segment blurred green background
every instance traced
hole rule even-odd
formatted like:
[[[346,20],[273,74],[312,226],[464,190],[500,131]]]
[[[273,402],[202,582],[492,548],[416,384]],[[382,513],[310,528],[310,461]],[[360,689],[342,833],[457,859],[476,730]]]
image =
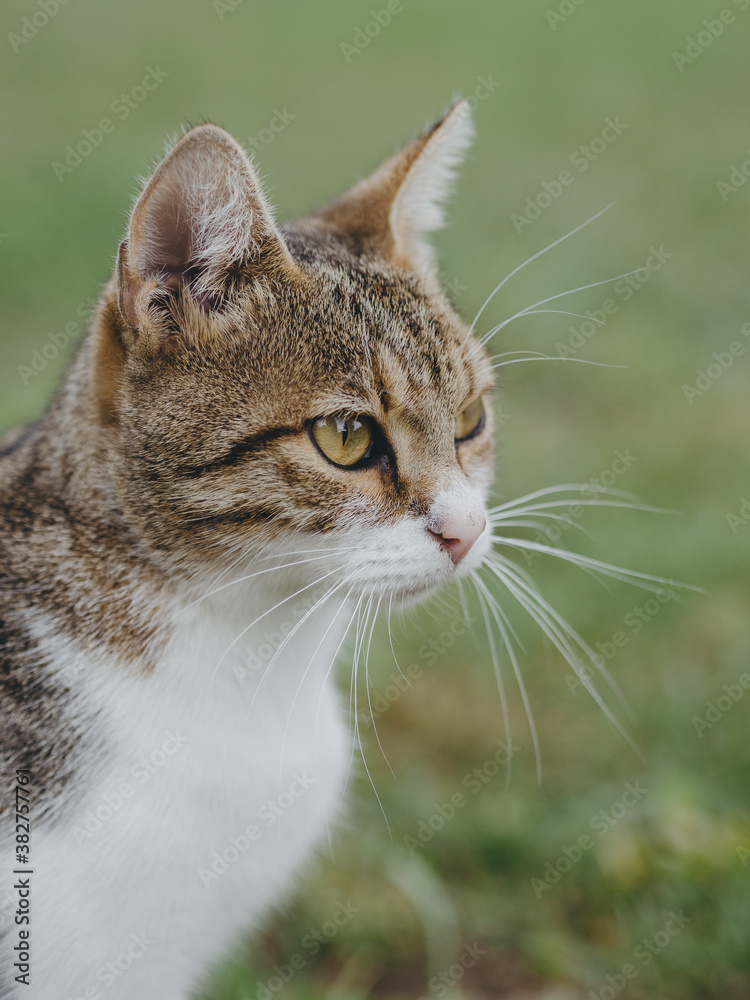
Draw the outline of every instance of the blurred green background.
[[[546,296],[641,268],[655,249],[660,261],[640,288],[604,284],[552,304],[578,314],[614,303],[605,329],[553,313],[519,318],[494,338],[494,351],[529,349],[624,367],[539,363],[500,369],[497,502],[551,484],[600,478],[623,452],[631,459],[615,484],[681,515],[588,510],[561,539],[579,551],[705,588],[662,604],[624,583],[604,589],[580,571],[541,557],[531,567],[544,593],[604,655],[636,714],[628,728],[646,756],[645,764],[626,746],[539,631],[502,595],[526,649],[521,661],[540,738],[543,772],[540,786],[522,700],[504,661],[514,749],[512,774],[488,765],[505,733],[481,614],[436,604],[393,629],[397,662],[414,680],[405,692],[392,685],[398,672],[384,629],[377,632],[371,663],[380,747],[363,711],[362,737],[379,804],[362,767],[346,826],[265,932],[219,971],[204,993],[213,1000],[447,996],[522,998],[635,997],[741,1000],[750,996],[750,770],[747,735],[750,699],[739,679],[750,671],[748,396],[750,299],[747,276],[750,144],[748,57],[750,3],[704,4],[701,0],[460,3],[456,0],[392,2],[388,25],[385,2],[260,3],[255,0],[108,3],[5,0],[3,11],[0,281],[3,305],[0,422],[6,428],[39,415],[58,381],[110,269],[137,183],[182,125],[210,118],[253,149],[280,219],[305,212],[367,173],[460,94],[475,97],[478,135],[438,242],[444,278],[459,309],[470,319],[499,280],[523,261],[615,200],[610,212],[515,275],[483,315],[483,330]],[[115,123],[67,173],[55,167],[105,116]],[[138,90],[147,72],[155,89]],[[571,183],[552,183],[567,169]]]

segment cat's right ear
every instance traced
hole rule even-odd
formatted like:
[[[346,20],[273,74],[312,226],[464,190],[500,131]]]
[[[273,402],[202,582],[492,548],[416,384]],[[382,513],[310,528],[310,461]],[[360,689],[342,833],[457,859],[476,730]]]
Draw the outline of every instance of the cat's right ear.
[[[345,237],[362,253],[373,254],[420,275],[436,287],[437,270],[427,234],[443,225],[443,205],[452,188],[456,169],[473,137],[471,109],[467,101],[459,101],[433,126],[343,195],[312,213],[311,219]]]
[[[127,237],[120,247],[117,278],[119,310],[129,326],[137,329],[147,324],[150,305],[186,290],[206,313],[216,306],[234,283],[258,282],[266,286],[296,271],[296,267],[275,224],[255,170],[241,146],[224,130],[211,124],[194,127],[174,145],[145,186],[131,213]]]

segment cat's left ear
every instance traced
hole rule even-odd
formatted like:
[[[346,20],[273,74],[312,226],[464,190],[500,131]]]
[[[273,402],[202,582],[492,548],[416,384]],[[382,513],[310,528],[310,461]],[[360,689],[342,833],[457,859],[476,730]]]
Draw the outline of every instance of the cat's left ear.
[[[430,276],[434,274],[434,252],[426,235],[444,224],[443,204],[452,190],[456,168],[461,162],[474,134],[471,112],[468,102],[460,101],[436,124],[342,196],[312,214],[313,219],[353,240],[360,252],[372,252],[404,267]]]
[[[275,280],[297,269],[277,228],[254,168],[241,146],[225,130],[213,125],[201,125],[192,129],[172,147],[144,188],[131,214],[127,238],[121,246],[118,267],[118,300],[123,316],[134,329],[148,321],[148,306],[154,298],[177,293],[187,286],[194,299],[207,311],[223,296],[232,281]]]

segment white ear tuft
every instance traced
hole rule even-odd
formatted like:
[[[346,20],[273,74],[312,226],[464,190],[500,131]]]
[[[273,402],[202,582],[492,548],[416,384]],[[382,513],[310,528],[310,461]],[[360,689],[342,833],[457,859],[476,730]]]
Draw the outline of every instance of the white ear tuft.
[[[475,133],[470,107],[466,101],[461,101],[435,126],[416,160],[411,166],[394,199],[390,213],[390,224],[397,245],[431,259],[433,249],[419,237],[444,226],[444,202],[452,192],[457,168],[462,161]]]
[[[419,273],[429,280],[434,280],[433,251],[424,235],[443,224],[443,203],[452,189],[455,172],[474,133],[469,103],[461,100],[440,121],[344,194],[311,215],[312,221],[334,231],[347,240],[361,253],[374,253],[402,267]]]

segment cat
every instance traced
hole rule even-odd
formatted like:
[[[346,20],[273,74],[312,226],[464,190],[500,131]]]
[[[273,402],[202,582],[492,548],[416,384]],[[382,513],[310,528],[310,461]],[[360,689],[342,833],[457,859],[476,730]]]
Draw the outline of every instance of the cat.
[[[294,223],[277,227],[253,163],[229,134],[211,123],[194,127],[177,140],[142,188],[87,336],[43,419],[0,441],[0,829],[0,1000],[189,1000],[234,945],[260,926],[269,909],[288,897],[303,866],[340,820],[359,736],[356,706],[357,671],[379,610],[421,601],[448,584],[472,586],[488,631],[508,744],[511,736],[494,631],[505,648],[524,702],[539,767],[538,744],[508,616],[490,586],[495,582],[533,619],[631,746],[636,746],[591,682],[600,673],[619,694],[600,657],[546,601],[512,554],[545,555],[664,594],[686,585],[613,566],[540,541],[544,519],[563,520],[570,505],[641,507],[628,495],[592,482],[544,488],[489,509],[494,421],[489,399],[498,368],[544,357],[533,352],[487,353],[489,339],[512,320],[568,293],[552,295],[477,336],[476,321],[511,276],[584,226],[577,227],[511,271],[467,326],[443,292],[428,234],[443,224],[443,206],[473,132],[469,104],[459,101],[442,119],[345,194]],[[349,698],[339,692],[332,670],[354,637]],[[536,541],[518,534],[537,527]]]
[[[459,102],[435,125],[342,196],[291,225],[277,226],[253,164],[229,133],[210,123],[191,128],[174,144],[141,191],[91,328],[42,420],[5,438],[0,449],[1,563],[3,901],[0,997],[41,1000],[183,1000],[195,994],[220,959],[293,889],[296,875],[339,818],[354,749],[346,702],[331,673],[354,622],[370,619],[380,605],[417,601],[478,569],[491,550],[487,496],[493,476],[492,358],[442,292],[428,234],[443,222],[442,206],[472,132],[470,109]]]

